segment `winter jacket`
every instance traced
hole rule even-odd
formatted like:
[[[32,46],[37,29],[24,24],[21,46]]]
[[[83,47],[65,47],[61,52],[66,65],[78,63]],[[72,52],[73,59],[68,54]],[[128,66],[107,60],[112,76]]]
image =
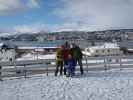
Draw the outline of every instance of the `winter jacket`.
[[[68,49],[64,49],[63,52],[63,59],[66,60],[67,60],[70,53],[70,50]]]
[[[58,62],[59,61],[63,61],[63,53],[61,49],[59,47],[56,52],[56,61]]]
[[[69,59],[67,60],[67,64],[66,68],[69,69],[74,68],[76,66],[76,62],[75,59],[71,58],[73,59]]]
[[[72,55],[74,58],[75,59],[82,59],[82,53],[80,48],[78,47],[74,47],[76,48],[71,48],[70,51]]]
[[[71,68],[71,66],[76,66],[76,61],[72,58],[73,59],[68,59],[68,64]]]

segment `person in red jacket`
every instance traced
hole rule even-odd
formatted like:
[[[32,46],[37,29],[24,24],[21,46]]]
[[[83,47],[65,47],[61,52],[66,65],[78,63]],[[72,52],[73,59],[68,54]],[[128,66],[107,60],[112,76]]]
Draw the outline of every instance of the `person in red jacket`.
[[[65,66],[68,66],[68,61],[70,53],[71,55],[70,50],[70,46],[68,42],[64,42],[66,43],[63,45],[63,55],[64,67],[64,75],[66,75],[66,70]]]

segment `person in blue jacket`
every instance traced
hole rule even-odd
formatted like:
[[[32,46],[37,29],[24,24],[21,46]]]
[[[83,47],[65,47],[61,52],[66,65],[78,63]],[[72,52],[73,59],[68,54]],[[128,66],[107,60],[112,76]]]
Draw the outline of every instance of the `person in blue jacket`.
[[[71,77],[75,75],[75,70],[76,62],[74,58],[73,58],[71,54],[69,54],[68,57],[68,63],[66,67],[65,65],[67,73],[67,77],[70,77],[71,75]]]

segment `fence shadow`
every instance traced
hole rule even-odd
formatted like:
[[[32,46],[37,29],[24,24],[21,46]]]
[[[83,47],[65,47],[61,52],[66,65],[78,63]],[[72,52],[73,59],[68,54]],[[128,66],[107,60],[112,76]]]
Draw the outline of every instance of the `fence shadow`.
[[[94,78],[92,77],[97,78],[102,78],[106,77],[113,78],[113,77],[118,78],[118,77],[125,78],[123,77],[133,78],[133,70],[131,71],[132,70],[129,71],[125,70],[127,71],[121,70],[123,71],[118,70],[120,71],[116,70],[118,71],[113,70],[115,71],[95,71],[91,72],[91,71],[87,73],[86,73],[83,75],[82,75],[79,73],[78,73],[73,77],[76,78]]]

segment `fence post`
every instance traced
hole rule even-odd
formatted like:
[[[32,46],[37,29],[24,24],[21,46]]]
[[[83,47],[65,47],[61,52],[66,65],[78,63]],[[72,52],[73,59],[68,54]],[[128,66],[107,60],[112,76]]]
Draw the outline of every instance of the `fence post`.
[[[47,64],[46,62],[47,65],[46,74],[48,77],[48,73],[49,69],[48,71],[49,60]]]
[[[16,65],[16,61],[14,59],[13,63],[14,65],[14,69],[17,71],[14,73],[18,74],[17,66]]]
[[[48,66],[47,68],[47,73],[46,71],[48,77]]]
[[[106,58],[104,55],[104,64],[105,72],[107,69]]]
[[[85,56],[87,68],[87,74],[89,69],[88,68],[88,62],[86,54]]]
[[[26,72],[27,74],[26,65],[24,65],[24,66],[24,77],[25,79],[27,75]]]
[[[112,59],[110,55],[109,55],[107,59],[107,63],[108,67],[107,65],[109,71],[110,68],[111,70],[111,61]]]
[[[2,66],[0,66],[0,81],[2,81]]]
[[[122,56],[120,56],[120,70],[122,70]]]

